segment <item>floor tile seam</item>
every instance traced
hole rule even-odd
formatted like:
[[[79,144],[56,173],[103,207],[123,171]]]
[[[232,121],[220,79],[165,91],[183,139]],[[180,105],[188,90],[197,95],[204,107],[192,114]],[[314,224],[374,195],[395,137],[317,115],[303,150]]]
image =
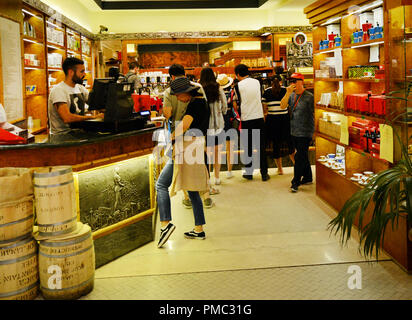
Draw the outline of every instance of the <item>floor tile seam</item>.
[[[134,278],[149,277],[172,276],[180,275],[203,274],[214,273],[233,272],[237,272],[259,270],[264,270],[287,269],[292,269],[312,267],[315,268],[317,267],[341,265],[351,265],[355,263],[358,264],[372,264],[386,262],[391,262],[396,265],[392,259],[381,259],[383,260],[363,261],[365,260],[343,262],[327,263],[312,264],[302,265],[278,266],[272,267],[261,267],[251,268],[233,269],[217,270],[203,271],[183,272],[179,272],[163,274],[157,274],[135,275],[127,275],[111,276],[95,277],[96,280],[104,280],[126,278]]]

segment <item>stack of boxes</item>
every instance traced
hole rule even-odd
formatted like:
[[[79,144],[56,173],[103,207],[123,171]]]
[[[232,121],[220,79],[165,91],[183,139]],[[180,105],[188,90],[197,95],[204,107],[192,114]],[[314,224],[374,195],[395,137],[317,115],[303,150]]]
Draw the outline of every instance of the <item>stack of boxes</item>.
[[[366,94],[350,94],[346,96],[346,108],[348,112],[357,113],[384,118],[386,114],[386,95],[372,95],[370,92]]]
[[[349,127],[349,145],[353,147],[370,153],[374,157],[379,158],[380,146],[380,137],[379,124],[375,121],[360,119],[356,119]]]
[[[344,111],[343,94],[343,93],[338,91],[338,92],[327,93],[323,93],[321,94],[321,98],[318,104],[331,108],[337,109],[341,111]]]
[[[320,61],[320,70],[315,70],[315,77],[318,78],[336,78],[336,58],[332,57],[328,57],[324,60]]]
[[[48,26],[47,29],[47,41],[61,46],[64,46],[64,35],[63,31],[58,30],[52,27]]]
[[[48,56],[48,67],[55,68],[62,68],[62,62],[63,58],[61,54],[57,53],[49,53]]]
[[[339,140],[341,136],[341,128],[340,115],[335,113],[329,112],[323,112],[322,116],[323,117],[319,119],[319,132],[320,132],[331,137],[336,139]]]

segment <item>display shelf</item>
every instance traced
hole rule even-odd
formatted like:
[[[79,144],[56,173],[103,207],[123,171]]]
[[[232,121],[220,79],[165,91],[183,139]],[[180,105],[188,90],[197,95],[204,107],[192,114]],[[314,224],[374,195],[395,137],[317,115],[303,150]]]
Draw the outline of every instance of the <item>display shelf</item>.
[[[320,81],[331,82],[335,82],[344,81],[344,79],[342,78],[314,78],[314,81]]]
[[[45,68],[34,66],[24,66],[24,70],[26,71],[35,70],[45,70]]]
[[[316,162],[316,166],[323,166],[329,174],[333,174],[338,176],[343,180],[359,188],[360,189],[364,188],[364,186],[350,179],[350,176],[352,176],[352,174],[348,174],[344,175],[338,172],[338,170],[335,170],[327,166],[322,162],[318,160]]]
[[[345,111],[345,115],[362,119],[364,119],[378,122],[379,123],[384,123],[386,122],[385,118],[381,118],[373,116],[361,114],[360,113],[356,113]]]
[[[48,41],[47,44],[47,48],[53,50],[57,50],[66,51],[66,48],[65,47],[60,45],[60,44]]]
[[[328,48],[320,50],[314,50],[313,53],[315,55],[331,53],[334,53],[336,50],[341,49],[342,49],[342,46],[338,47],[330,48]]]
[[[385,40],[384,38],[380,38],[380,39],[371,40],[358,43],[348,44],[346,44],[342,47],[347,48],[351,48],[355,49],[364,47],[366,48],[375,45],[384,45]]]
[[[343,81],[353,81],[362,82],[379,83],[384,83],[385,81],[385,79],[368,78],[347,78]]]
[[[374,157],[369,153],[363,150],[350,146],[340,142],[340,141],[325,134],[318,132],[315,133],[316,136],[324,139],[335,144],[345,147],[345,150],[349,150],[357,153],[372,160],[374,160],[379,161],[385,163],[389,163],[386,160]]]
[[[32,43],[39,44],[43,45],[44,43],[42,39],[32,37],[25,35],[23,37],[23,41]]]
[[[33,94],[26,94],[26,98],[36,97],[39,96],[44,96],[48,94],[45,93],[37,93]]]
[[[330,107],[319,104],[316,104],[316,107],[319,109],[325,110],[325,111],[338,113],[342,114],[346,114],[345,113],[343,110],[337,109]]]

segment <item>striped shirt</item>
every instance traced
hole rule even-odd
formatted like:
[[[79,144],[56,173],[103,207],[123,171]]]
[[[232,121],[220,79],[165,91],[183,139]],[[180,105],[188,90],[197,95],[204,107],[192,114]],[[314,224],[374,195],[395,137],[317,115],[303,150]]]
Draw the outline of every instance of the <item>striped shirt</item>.
[[[262,98],[262,103],[267,104],[268,108],[268,115],[275,115],[288,114],[288,109],[281,109],[280,105],[282,99],[286,93],[286,88],[282,87],[279,93],[280,94],[274,95],[271,87],[270,87],[265,90],[265,91]]]

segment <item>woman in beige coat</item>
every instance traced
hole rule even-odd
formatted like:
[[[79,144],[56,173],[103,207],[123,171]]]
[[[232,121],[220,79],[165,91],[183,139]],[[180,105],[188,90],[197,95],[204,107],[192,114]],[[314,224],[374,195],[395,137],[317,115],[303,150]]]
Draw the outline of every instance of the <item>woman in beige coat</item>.
[[[175,79],[171,83],[171,94],[176,95],[177,99],[183,102],[189,102],[185,115],[182,120],[176,127],[175,131],[171,134],[171,138],[173,147],[173,159],[169,160],[163,169],[156,184],[157,198],[159,209],[161,225],[161,230],[158,247],[162,247],[176,228],[172,223],[170,197],[180,190],[187,190],[191,201],[194,215],[195,225],[194,230],[184,233],[185,238],[190,239],[205,239],[205,233],[203,229],[205,222],[202,200],[201,201],[200,192],[204,192],[208,190],[208,174],[204,159],[205,137],[209,124],[210,112],[206,100],[199,95],[198,91],[199,87],[193,86],[190,82],[188,78],[183,77]],[[169,188],[171,185],[171,190],[169,196]]]

